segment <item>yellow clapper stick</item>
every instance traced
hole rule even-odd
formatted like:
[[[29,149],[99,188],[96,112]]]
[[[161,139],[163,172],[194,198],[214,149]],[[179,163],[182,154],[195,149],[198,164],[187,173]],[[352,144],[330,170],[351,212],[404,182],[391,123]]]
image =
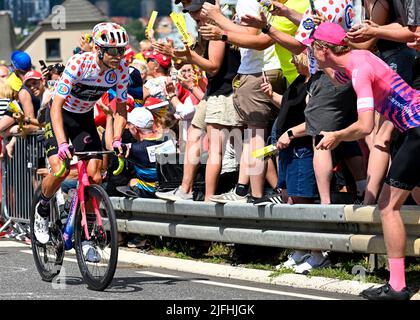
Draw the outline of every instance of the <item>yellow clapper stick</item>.
[[[158,13],[157,11],[152,11],[146,30],[146,36],[149,41],[151,37],[150,32],[152,30],[157,17]]]
[[[265,159],[274,155],[278,153],[278,149],[274,143],[263,148],[258,149],[252,152],[252,156],[255,158],[261,159]]]
[[[193,41],[188,31],[186,26],[186,22],[184,17],[183,14],[178,14],[174,12],[171,12],[170,16],[177,29],[181,36],[183,41],[187,43],[188,47],[190,47],[193,45]]]
[[[20,107],[18,102],[15,100],[14,100],[9,103],[8,108],[10,111],[16,114],[18,114],[23,113]],[[23,126],[23,122],[21,121],[19,121],[19,129],[22,130]]]

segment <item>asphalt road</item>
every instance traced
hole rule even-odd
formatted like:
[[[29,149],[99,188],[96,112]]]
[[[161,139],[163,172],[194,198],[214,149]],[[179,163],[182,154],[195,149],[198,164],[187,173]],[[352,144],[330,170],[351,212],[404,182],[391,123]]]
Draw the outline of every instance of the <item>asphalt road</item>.
[[[41,281],[33,261],[30,247],[17,242],[1,239],[0,244],[0,299],[5,300],[81,300],[85,301],[96,300],[155,300],[163,302],[167,300],[174,300],[182,304],[188,303],[185,301],[218,300],[221,304],[239,300],[256,301],[279,300],[313,300],[358,299],[356,296],[330,293],[313,290],[299,289],[252,282],[204,276],[190,273],[183,273],[167,269],[149,268],[123,264],[119,264],[113,281],[110,287],[104,292],[97,292],[89,290],[81,277],[74,254],[67,254],[62,271],[60,283],[49,283]],[[167,305],[176,310],[171,303]],[[213,306],[215,312],[220,310]]]

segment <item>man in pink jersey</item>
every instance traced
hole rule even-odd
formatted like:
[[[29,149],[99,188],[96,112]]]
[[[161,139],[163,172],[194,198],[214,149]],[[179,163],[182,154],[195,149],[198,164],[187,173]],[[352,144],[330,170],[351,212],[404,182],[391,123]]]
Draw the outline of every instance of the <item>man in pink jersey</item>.
[[[342,141],[351,141],[360,139],[372,132],[374,125],[374,114],[375,110],[386,117],[400,132],[406,132],[407,136],[394,158],[378,201],[389,264],[390,274],[390,279],[388,283],[380,288],[362,291],[362,296],[372,300],[406,300],[410,298],[410,294],[406,287],[405,278],[405,251],[406,243],[405,228],[400,213],[401,208],[411,191],[415,199],[419,199],[420,191],[420,168],[418,164],[420,159],[420,92],[412,88],[384,62],[367,50],[351,50],[346,43],[346,34],[342,27],[334,23],[326,22],[320,24],[307,43],[312,45],[319,67],[324,69],[337,83],[346,83],[350,79],[357,95],[358,120],[353,124],[342,130],[331,132],[321,132],[323,138],[315,148],[322,149],[333,149]]]
[[[114,23],[100,23],[94,27],[92,34],[96,51],[77,54],[70,58],[61,78],[56,85],[51,106],[46,112],[45,143],[46,152],[52,172],[43,179],[40,201],[35,208],[35,225],[34,230],[37,240],[45,245],[49,240],[49,202],[60,186],[65,177],[55,177],[53,173],[58,172],[63,161],[72,158],[69,148],[68,139],[70,139],[76,151],[101,151],[101,142],[94,123],[93,106],[108,89],[115,88],[116,94],[116,110],[115,114],[113,147],[121,151],[121,136],[127,120],[126,102],[129,77],[128,65],[124,58],[125,49],[128,44],[128,35],[124,28]],[[102,156],[97,156],[87,160],[87,171],[92,183],[101,184],[101,178]]]

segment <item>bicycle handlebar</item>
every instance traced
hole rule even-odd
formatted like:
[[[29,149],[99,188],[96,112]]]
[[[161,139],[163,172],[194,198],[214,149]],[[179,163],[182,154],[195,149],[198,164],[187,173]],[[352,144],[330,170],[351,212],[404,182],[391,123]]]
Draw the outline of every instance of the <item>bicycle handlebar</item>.
[[[117,155],[115,151],[100,151],[98,152],[75,152],[74,155],[84,157],[93,155],[104,154],[113,154]],[[120,157],[118,157],[118,165],[117,169],[113,171],[113,175],[120,175],[124,168],[124,160]],[[66,169],[67,165],[66,166],[66,161],[63,161],[59,171],[55,173],[54,172],[54,176],[59,178],[62,177]]]

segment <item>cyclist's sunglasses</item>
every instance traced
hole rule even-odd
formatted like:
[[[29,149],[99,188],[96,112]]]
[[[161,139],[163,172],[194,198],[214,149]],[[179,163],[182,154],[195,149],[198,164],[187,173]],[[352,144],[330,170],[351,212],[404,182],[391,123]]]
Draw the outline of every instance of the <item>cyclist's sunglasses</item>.
[[[103,52],[109,54],[107,55],[113,56],[124,55],[126,50],[126,48],[124,47],[104,47],[106,48],[102,48]]]

